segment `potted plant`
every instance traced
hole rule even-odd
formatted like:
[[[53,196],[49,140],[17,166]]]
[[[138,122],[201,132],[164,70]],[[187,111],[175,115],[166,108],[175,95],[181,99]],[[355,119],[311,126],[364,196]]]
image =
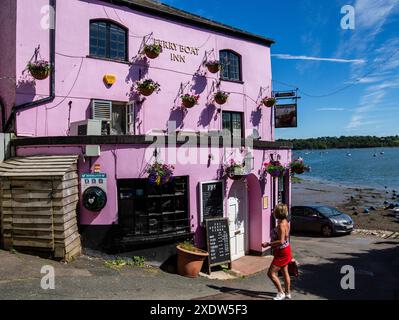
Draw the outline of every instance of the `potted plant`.
[[[228,99],[229,95],[229,93],[223,91],[219,91],[214,94],[214,96],[215,102],[219,104],[220,105],[222,105],[226,103]]]
[[[149,96],[155,91],[160,91],[160,87],[159,83],[156,82],[151,79],[143,79],[145,80],[136,81],[136,88],[139,93],[145,96]]]
[[[160,163],[156,160],[147,170],[149,182],[152,184],[158,185],[159,186],[165,184],[169,182],[173,179],[173,174],[174,166]]]
[[[32,61],[28,63],[27,67],[29,71],[33,77],[34,78],[38,80],[42,80],[46,79],[49,75],[51,68],[51,67],[48,61],[43,60],[39,60],[32,62]]]
[[[310,171],[310,167],[305,164],[303,158],[299,157],[291,162],[290,165],[291,172],[294,174],[302,174],[306,172]]]
[[[245,175],[244,165],[237,162],[233,159],[231,159],[229,163],[224,166],[224,171],[228,178],[232,179],[233,180],[241,180],[246,174]]]
[[[262,101],[263,104],[267,107],[273,107],[276,103],[277,102],[276,98],[272,97],[268,98],[264,98]]]
[[[220,68],[220,61],[216,60],[206,61],[205,66],[207,67],[208,71],[212,73],[216,73],[219,72]]]
[[[191,108],[195,105],[198,104],[199,96],[200,95],[187,94],[185,94],[181,96],[182,101],[182,105],[186,108]]]
[[[274,177],[281,177],[285,175],[289,169],[281,164],[279,161],[272,161],[268,163],[266,162],[264,163],[265,169],[265,171]]]
[[[177,250],[177,270],[178,274],[186,277],[195,278],[197,277],[202,267],[204,260],[209,256],[208,252],[202,250],[197,248],[192,244],[188,241],[178,244],[176,248]]]
[[[148,58],[153,59],[157,58],[163,50],[161,45],[157,44],[153,43],[155,44],[147,44],[145,45],[143,50],[145,54]]]

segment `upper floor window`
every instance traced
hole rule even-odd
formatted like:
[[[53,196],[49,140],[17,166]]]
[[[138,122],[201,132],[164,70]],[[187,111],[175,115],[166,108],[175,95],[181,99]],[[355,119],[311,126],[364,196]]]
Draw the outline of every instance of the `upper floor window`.
[[[225,80],[234,81],[242,81],[241,68],[241,59],[240,55],[230,50],[222,50],[220,52],[221,74],[221,79]]]
[[[127,43],[127,29],[112,22],[104,20],[94,20],[90,22],[90,55],[95,57],[111,59],[116,60],[121,60],[125,61],[128,60]]]
[[[240,112],[236,112],[222,111],[222,119],[223,131],[227,133],[231,136],[232,139],[243,138],[244,136],[243,115],[244,114]]]

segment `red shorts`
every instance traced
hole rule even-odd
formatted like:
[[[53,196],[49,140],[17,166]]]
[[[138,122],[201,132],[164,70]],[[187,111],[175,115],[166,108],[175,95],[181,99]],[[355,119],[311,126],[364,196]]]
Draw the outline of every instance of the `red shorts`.
[[[274,258],[272,262],[272,265],[274,265],[278,267],[283,267],[287,265],[291,262],[292,258],[291,248],[289,244],[288,246],[282,249],[278,248],[273,249],[273,252]]]

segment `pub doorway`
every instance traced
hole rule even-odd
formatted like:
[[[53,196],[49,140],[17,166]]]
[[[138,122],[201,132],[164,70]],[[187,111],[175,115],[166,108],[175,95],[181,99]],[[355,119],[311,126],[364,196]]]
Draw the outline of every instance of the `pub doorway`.
[[[227,205],[229,224],[231,255],[233,261],[245,256],[248,251],[249,246],[248,241],[248,214],[247,187],[245,181],[241,180],[233,183],[230,189],[227,201]]]

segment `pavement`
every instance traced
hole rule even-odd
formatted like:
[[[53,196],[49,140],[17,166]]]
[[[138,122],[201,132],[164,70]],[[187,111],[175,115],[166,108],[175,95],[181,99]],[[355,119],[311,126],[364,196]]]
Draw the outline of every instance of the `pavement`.
[[[240,269],[255,274],[238,276],[224,280],[201,277],[194,279],[185,278],[150,266],[138,267],[131,266],[117,267],[106,266],[103,258],[82,256],[71,263],[65,264],[24,254],[0,251],[0,299],[47,299],[84,299],[93,300],[98,299],[145,300],[187,300],[191,299],[208,300],[269,300],[275,295],[275,290],[265,271],[269,263],[268,258],[254,257],[246,257],[246,261],[242,260],[239,264],[248,266]],[[399,299],[399,241],[395,239],[383,239],[370,235],[355,234],[353,235],[331,238],[321,238],[313,236],[295,235],[291,239],[295,258],[299,261],[301,276],[297,279],[293,279],[293,299],[300,300],[341,299]],[[40,284],[43,276],[40,272],[43,265],[52,265],[55,269],[55,290],[43,290]],[[342,290],[341,285],[342,276],[341,267],[351,265],[355,272],[355,290]],[[258,258],[256,270],[249,271],[255,267],[253,258]]]

